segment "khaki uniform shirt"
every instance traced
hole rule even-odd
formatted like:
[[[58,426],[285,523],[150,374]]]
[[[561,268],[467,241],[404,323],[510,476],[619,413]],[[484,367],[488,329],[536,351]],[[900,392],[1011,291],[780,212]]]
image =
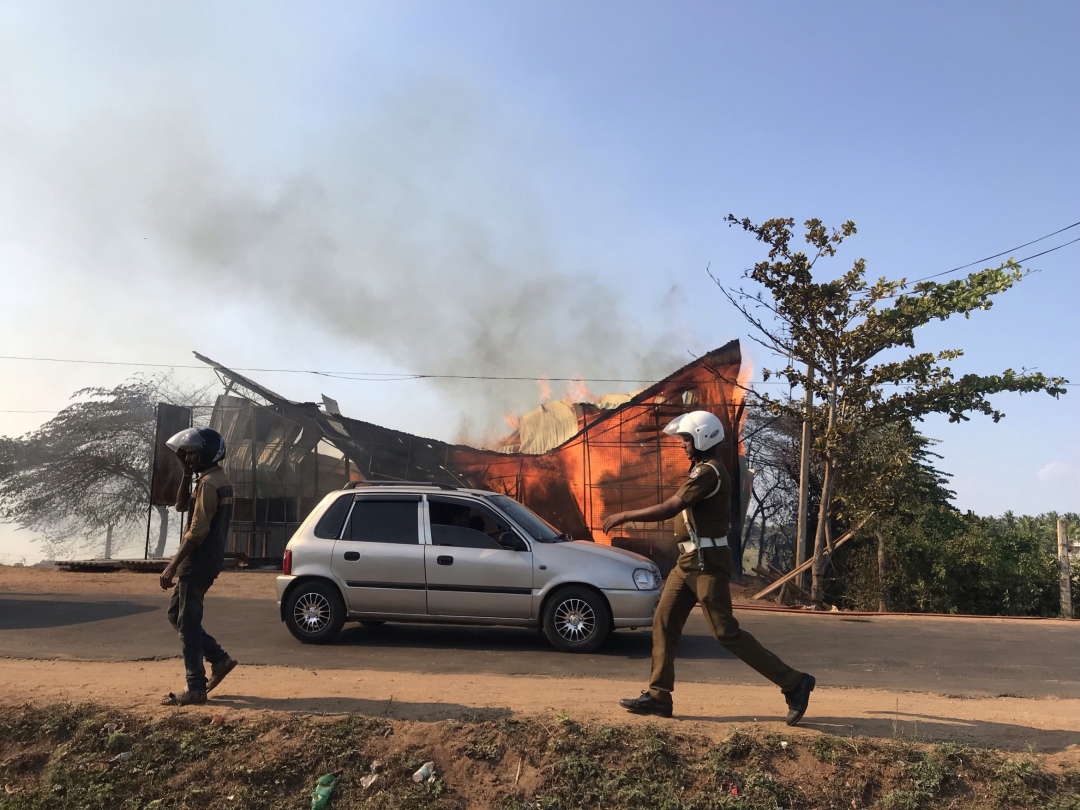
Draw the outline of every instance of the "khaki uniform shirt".
[[[726,537],[730,528],[731,480],[725,465],[718,458],[708,458],[694,465],[686,481],[675,494],[690,506],[699,537],[718,538]],[[684,516],[681,512],[674,520],[676,538],[678,542],[689,540],[690,536]],[[719,489],[717,490],[717,470],[719,474]]]
[[[198,544],[191,554],[181,565],[178,571],[178,575],[193,574],[215,577],[222,569],[233,510],[233,486],[220,466],[216,465],[199,474],[192,498],[192,515],[188,529],[183,536],[183,541],[190,540]]]

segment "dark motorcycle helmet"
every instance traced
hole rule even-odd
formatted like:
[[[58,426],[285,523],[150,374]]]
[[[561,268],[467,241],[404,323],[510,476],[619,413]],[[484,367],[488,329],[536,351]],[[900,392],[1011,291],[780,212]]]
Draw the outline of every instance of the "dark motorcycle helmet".
[[[166,445],[175,452],[184,451],[199,451],[199,459],[195,467],[198,472],[206,470],[218,463],[224,456],[226,452],[225,441],[221,434],[210,428],[190,428],[179,432],[166,441]]]

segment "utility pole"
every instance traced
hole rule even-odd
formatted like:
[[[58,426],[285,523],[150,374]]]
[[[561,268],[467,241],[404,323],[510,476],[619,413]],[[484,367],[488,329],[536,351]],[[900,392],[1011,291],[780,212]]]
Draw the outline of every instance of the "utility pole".
[[[1071,590],[1069,550],[1069,545],[1066,520],[1060,517],[1057,522],[1058,557],[1059,561],[1060,596],[1061,614],[1063,618],[1074,618]]]
[[[806,373],[807,379],[805,386],[804,397],[805,412],[801,435],[800,469],[796,547],[796,565],[802,565],[807,559],[807,539],[810,457],[812,436],[811,417],[813,402],[813,390],[814,368],[808,364]],[[799,575],[798,585],[806,590],[806,573]]]

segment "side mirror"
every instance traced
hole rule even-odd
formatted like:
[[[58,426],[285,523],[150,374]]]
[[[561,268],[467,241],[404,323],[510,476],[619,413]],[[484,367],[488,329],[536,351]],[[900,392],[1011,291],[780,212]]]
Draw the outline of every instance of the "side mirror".
[[[498,542],[504,549],[521,552],[527,552],[529,548],[525,541],[511,531],[505,531],[499,535]]]

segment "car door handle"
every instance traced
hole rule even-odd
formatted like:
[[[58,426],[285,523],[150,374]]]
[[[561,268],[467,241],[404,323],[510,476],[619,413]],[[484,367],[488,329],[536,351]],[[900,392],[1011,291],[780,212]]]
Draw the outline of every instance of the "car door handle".
[[[360,554],[354,551],[344,552],[344,560],[349,561],[356,561],[360,559]]]
[[[442,565],[448,566],[453,564],[454,560],[453,556],[442,555],[437,557],[437,564]]]

